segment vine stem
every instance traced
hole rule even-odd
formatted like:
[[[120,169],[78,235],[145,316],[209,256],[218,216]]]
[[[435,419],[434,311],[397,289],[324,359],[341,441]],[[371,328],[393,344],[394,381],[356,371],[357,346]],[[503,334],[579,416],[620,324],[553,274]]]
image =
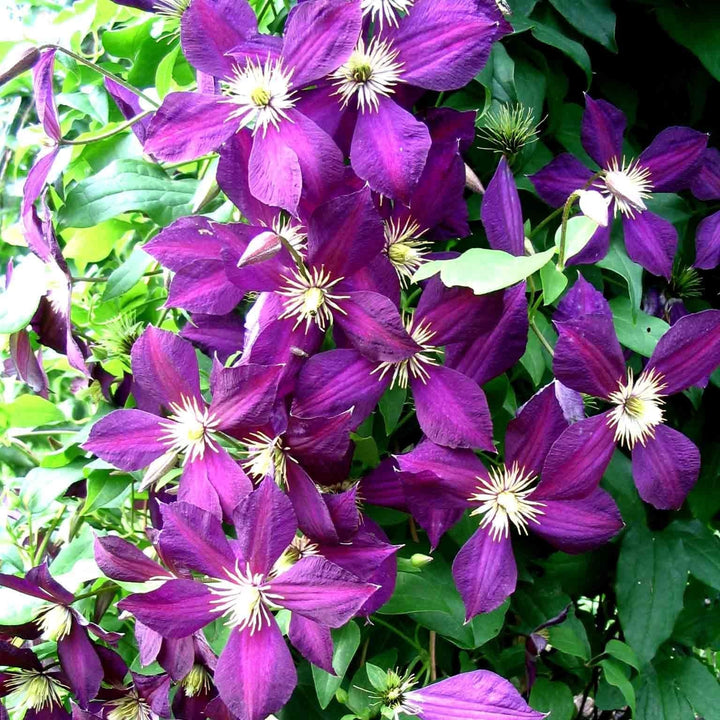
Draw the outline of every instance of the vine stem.
[[[376,616],[373,617],[373,622],[391,631],[404,640],[418,651],[423,657],[427,655],[427,651],[414,640],[392,625]]]
[[[536,235],[550,223],[554,219],[563,211],[563,207],[556,209],[540,222],[528,235],[528,239],[532,239]]]
[[[563,271],[565,267],[566,242],[567,236],[567,227],[572,207],[578,197],[578,194],[572,192],[562,209],[561,231],[561,235],[558,253],[558,270]]]
[[[75,146],[84,145],[103,140],[111,137],[122,132],[141,120],[152,114],[154,110],[146,110],[106,132],[89,138],[71,140],[61,139],[59,143],[62,146]]]
[[[48,527],[42,542],[36,551],[34,556],[33,565],[39,564],[46,550],[52,534],[56,529],[66,510],[67,506],[63,504],[59,511],[51,521]]]
[[[76,276],[71,278],[72,282],[75,283],[83,282],[88,283],[100,283],[107,282],[110,278],[110,276],[100,276],[96,277],[90,276]],[[155,276],[160,275],[165,271],[162,270],[156,270],[143,274],[142,278]]]
[[[535,321],[534,317],[529,317],[529,325],[536,335],[541,344],[549,354],[550,356],[554,358],[554,350],[542,333],[538,327]]]

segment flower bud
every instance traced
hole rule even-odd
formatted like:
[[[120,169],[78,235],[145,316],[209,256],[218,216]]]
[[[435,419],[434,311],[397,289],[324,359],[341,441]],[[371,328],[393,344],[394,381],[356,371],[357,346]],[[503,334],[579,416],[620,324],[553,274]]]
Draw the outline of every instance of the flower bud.
[[[35,46],[22,51],[16,59],[10,59],[6,66],[0,69],[0,86],[1,86],[33,67],[40,58],[40,51]]]
[[[410,561],[414,567],[421,568],[426,566],[432,562],[433,558],[430,556],[418,553],[416,553],[411,556]]]
[[[606,227],[608,223],[608,208],[609,204],[608,199],[595,190],[581,190],[575,192],[579,199],[579,206],[581,213],[602,227]]]

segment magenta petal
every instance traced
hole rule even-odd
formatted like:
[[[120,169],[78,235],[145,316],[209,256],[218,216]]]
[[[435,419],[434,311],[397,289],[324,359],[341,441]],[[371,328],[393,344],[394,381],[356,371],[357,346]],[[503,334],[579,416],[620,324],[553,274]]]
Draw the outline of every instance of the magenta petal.
[[[118,603],[119,608],[129,612],[150,628],[168,638],[178,638],[187,637],[219,617],[213,600],[214,596],[204,584],[191,580],[168,580],[158,589],[147,593],[130,595]]]
[[[34,98],[37,114],[48,137],[56,143],[61,139],[62,135],[59,122],[53,89],[53,77],[55,54],[55,49],[41,52],[39,59],[33,68],[33,84]]]
[[[630,258],[653,274],[670,279],[678,240],[677,230],[670,222],[648,211],[637,214],[634,218],[623,217],[623,225],[626,249]]]
[[[650,171],[653,192],[674,192],[688,188],[700,166],[707,145],[708,135],[688,128],[676,126],[668,128],[659,133],[638,159],[639,164]]]
[[[595,289],[593,285],[585,279],[582,275],[578,275],[576,282],[559,303],[553,320],[562,322],[591,314],[602,315],[612,320],[612,313],[609,305],[602,293]]]
[[[539,476],[546,457],[552,445],[568,426],[561,406],[556,396],[556,385],[554,381],[536,393],[522,408],[515,419],[510,422],[507,428],[505,440],[505,449],[506,465],[516,462],[523,468]]]
[[[221,316],[194,314],[181,330],[180,334],[182,338],[190,341],[203,352],[211,357],[217,355],[219,360],[224,363],[229,357],[242,350],[244,341],[245,331],[243,319],[238,315],[231,313]]]
[[[221,259],[212,261],[200,261],[179,270],[172,279],[166,307],[181,308],[190,312],[222,315],[231,312],[242,300],[244,293],[240,290],[228,279],[225,269],[225,264]]]
[[[199,93],[179,92],[169,94],[155,114],[148,128],[144,151],[161,160],[172,162],[191,160],[214,151],[238,129],[239,122],[229,119],[234,107],[216,95],[206,95]]]
[[[168,449],[162,438],[164,432],[161,417],[139,410],[116,410],[101,419],[92,426],[88,439],[82,446],[104,460],[123,470],[137,470],[145,468],[153,461],[165,453]]]
[[[429,368],[427,382],[416,379],[411,380],[418,421],[424,433],[432,441],[444,446],[475,448],[495,452],[495,448],[492,437],[492,422],[484,393],[475,381],[455,370],[438,366]]]
[[[697,447],[681,433],[661,423],[656,427],[654,438],[649,438],[644,445],[636,444],[632,452],[632,462],[633,476],[641,498],[657,508],[667,510],[679,509],[698,478],[700,467],[700,453]]]
[[[207,477],[211,487],[217,495],[222,515],[225,519],[232,518],[232,514],[238,503],[252,491],[253,486],[251,481],[236,461],[232,459],[224,448],[218,448],[218,452],[206,451],[202,460],[203,470]]]
[[[271,619],[269,623],[264,625],[252,634],[249,629],[241,630],[233,629],[217,663],[214,678],[220,697],[237,720],[264,720],[269,715],[279,710],[289,699],[297,683],[297,677],[293,660],[275,620]]]
[[[462,673],[420,689],[409,691],[405,696],[411,705],[418,708],[417,717],[423,720],[449,720],[453,718],[465,720],[542,720],[548,714],[531,709],[520,694],[510,682],[487,670],[477,670],[472,672]]]
[[[513,175],[504,156],[502,156],[495,173],[487,188],[483,197],[481,209],[482,219],[490,247],[494,249],[501,250],[517,256],[524,255],[524,235],[522,211],[519,196]]]
[[[235,556],[227,540],[220,521],[208,512],[186,502],[176,502],[168,505],[161,505],[163,525],[159,538],[160,546],[164,555],[172,560],[173,564],[188,570],[200,572],[211,577],[225,579],[227,570],[233,570],[235,566]]]
[[[104,674],[101,662],[88,636],[87,632],[77,621],[73,621],[68,635],[58,642],[57,650],[61,665],[66,675],[75,698],[81,707],[87,707],[89,701],[97,695]]]
[[[316,0],[297,5],[290,13],[286,22],[283,55],[287,67],[294,69],[292,80],[294,87],[300,87],[331,73],[344,63],[353,51],[359,37],[362,25],[362,16],[358,3],[338,2],[338,0]]]
[[[310,556],[302,559],[270,582],[271,592],[276,593],[282,598],[280,602],[283,607],[327,627],[340,627],[353,617],[359,609],[375,591],[378,587],[360,581],[356,576],[320,556]]]
[[[696,237],[696,259],[694,266],[701,269],[713,269],[720,265],[720,212],[716,212],[702,220],[698,227]]]
[[[557,157],[530,178],[538,194],[545,202],[554,207],[561,207],[575,190],[585,187],[593,173],[571,154],[565,153]]]
[[[138,547],[119,537],[110,535],[102,537],[96,537],[94,544],[94,554],[97,564],[106,576],[113,579],[130,582],[145,582],[152,578],[161,576],[167,572],[163,567],[143,553]]]
[[[613,158],[620,163],[622,155],[623,136],[626,126],[626,119],[624,113],[611,104],[603,100],[594,100],[587,94],[585,95],[586,107],[582,121],[582,144],[590,156],[603,168],[607,168]]]
[[[337,542],[338,537],[331,515],[320,491],[307,473],[298,463],[288,462],[287,473],[287,493],[293,505],[298,521],[298,527],[306,535],[314,540],[324,539]]]
[[[182,503],[198,507],[221,520],[223,514],[219,499],[214,487],[210,481],[205,460],[209,455],[215,455],[212,451],[208,450],[203,457],[189,461],[184,465],[177,495],[177,499]]]
[[[653,368],[662,375],[663,394],[670,395],[680,392],[694,385],[705,385],[708,378],[720,364],[720,310],[707,310],[682,317],[668,330],[658,343],[648,364],[648,369]]]
[[[593,314],[562,322],[555,322],[560,334],[555,349],[553,368],[557,379],[565,385],[577,391],[598,397],[606,398],[617,389],[618,383],[625,375],[625,365],[622,353],[611,318],[601,315]]]
[[[574,423],[556,440],[546,457],[541,476],[541,481],[533,495],[534,499],[566,500],[584,497],[593,491],[598,485],[611,458],[615,448],[614,431],[608,423],[608,414],[604,413]]]
[[[419,179],[424,167],[431,144],[430,134],[426,126],[390,98],[381,96],[377,111],[368,110],[358,114],[350,155],[352,166],[359,177],[367,181],[373,190],[394,199],[409,203],[413,190]]]
[[[297,520],[290,500],[271,479],[264,479],[256,490],[241,501],[234,512],[234,522],[237,533],[237,543],[242,561],[248,563],[253,573],[268,574],[275,562],[290,544],[295,536],[297,525]]]
[[[293,455],[297,459],[313,472],[312,468],[318,468],[327,463],[337,462],[346,456],[350,448],[350,433],[353,423],[351,410],[347,410],[335,416],[327,417],[301,418],[290,416],[285,437]]]
[[[352,345],[367,359],[378,362],[397,362],[412,357],[420,348],[409,335],[404,327],[398,310],[391,300],[380,294],[368,291],[347,292],[347,297],[339,302],[342,312],[336,311],[334,315],[336,323],[342,330]]]
[[[306,618],[294,612],[291,617],[288,634],[289,640],[307,660],[334,676],[335,672],[332,665],[333,647],[332,637],[329,628]]]
[[[509,537],[504,537],[494,540],[487,529],[480,528],[476,531],[455,557],[452,568],[453,576],[466,608],[466,621],[480,613],[489,612],[500,606],[515,590],[517,578],[517,569]]]
[[[585,498],[570,500],[545,500],[540,508],[543,514],[538,516],[538,524],[534,523],[530,525],[531,531],[543,538],[556,548],[568,553],[580,553],[595,549],[614,537],[623,527],[622,517],[612,497],[603,490],[598,488]]]

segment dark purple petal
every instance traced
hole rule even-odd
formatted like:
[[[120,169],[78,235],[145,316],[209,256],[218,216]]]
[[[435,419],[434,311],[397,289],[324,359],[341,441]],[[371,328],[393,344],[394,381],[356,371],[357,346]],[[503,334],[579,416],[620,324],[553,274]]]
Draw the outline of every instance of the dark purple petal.
[[[610,161],[614,159],[620,164],[622,156],[623,137],[626,126],[626,119],[624,113],[611,104],[603,100],[595,100],[586,94],[585,98],[586,106],[582,121],[582,130],[581,137],[583,146],[590,156],[594,160],[603,168],[608,168]]]
[[[331,542],[337,542],[338,537],[328,508],[319,489],[301,466],[293,462],[288,462],[286,483],[288,496],[292,502],[298,521],[298,527],[306,535],[314,540],[321,539]]]
[[[206,586],[196,581],[179,579],[166,581],[161,587],[148,593],[131,595],[119,602],[117,607],[130,613],[147,626],[168,638],[179,638],[188,637],[214,620],[218,615],[216,605],[212,603],[214,596]]]
[[[564,205],[570,195],[575,191],[586,186],[593,173],[571,154],[565,153],[557,157],[530,178],[538,194],[545,202],[554,207],[560,207]]]
[[[707,145],[708,135],[685,127],[669,127],[658,134],[638,159],[639,164],[650,171],[653,192],[674,192],[685,189],[689,186],[699,168]]]
[[[53,90],[53,75],[55,55],[55,49],[42,51],[39,59],[33,68],[33,90],[37,114],[47,135],[52,140],[57,143],[62,137]]]
[[[390,507],[401,511],[408,512],[405,494],[395,462],[395,458],[385,458],[378,467],[360,480],[359,489],[364,500],[368,503],[385,507]]]
[[[214,151],[238,129],[239,122],[230,118],[234,107],[227,102],[223,102],[221,97],[193,92],[178,92],[167,95],[161,106],[156,112],[148,128],[144,151],[163,161],[174,162],[192,160]]]
[[[700,453],[697,446],[681,433],[661,423],[655,429],[655,436],[648,439],[644,445],[636,444],[632,452],[632,462],[633,476],[641,498],[657,508],[667,510],[676,510],[681,507],[687,495],[697,480],[700,468]]]
[[[89,436],[83,447],[99,457],[121,469],[131,471],[145,468],[166,452],[168,448],[162,438],[164,430],[161,419],[156,415],[139,410],[117,410],[102,418],[93,425]]]
[[[393,45],[399,52],[398,60],[404,63],[402,79],[409,84],[427,89],[441,91],[461,88],[473,79],[485,65],[493,43],[509,30],[506,23],[501,24],[502,16],[497,8],[490,3],[479,3],[474,0],[450,0],[440,3],[435,0],[416,0],[407,15],[400,20],[398,29],[387,33],[393,40]]]
[[[720,364],[720,310],[707,310],[682,317],[668,330],[658,343],[648,364],[647,369],[654,368],[661,374],[664,385],[663,394],[670,395],[680,392],[694,385],[705,385],[708,378]]]
[[[557,379],[565,385],[577,391],[599,397],[606,398],[617,389],[618,383],[625,375],[625,364],[621,349],[611,319],[603,315],[592,314],[563,322],[555,322],[559,332],[559,338],[555,348],[553,367]]]
[[[556,548],[568,553],[580,553],[595,549],[614,537],[623,527],[622,517],[612,497],[603,490],[598,488],[585,498],[570,500],[545,500],[541,509],[543,514],[538,516],[539,524],[531,523],[530,530],[543,538]]]
[[[524,255],[524,234],[522,210],[517,189],[513,175],[504,156],[502,156],[495,173],[487,188],[482,201],[481,214],[490,247],[497,250],[502,250],[516,256]]]
[[[17,647],[10,642],[5,640],[0,640],[0,665],[31,670],[38,670],[42,668],[42,665],[35,654],[32,650]]]
[[[429,368],[427,382],[416,379],[411,380],[418,421],[425,435],[432,441],[444,446],[475,448],[496,452],[492,437],[492,422],[484,393],[474,380],[453,369],[438,366]]]
[[[601,315],[612,320],[612,313],[609,305],[603,294],[594,288],[580,273],[575,283],[562,299],[554,316],[555,322],[563,322],[587,315]]]
[[[578,253],[567,259],[566,264],[570,266],[574,265],[589,264],[593,264],[602,259],[607,255],[609,248],[612,229],[612,222],[608,222],[606,226],[599,225],[586,244]]]
[[[231,631],[227,644],[220,655],[214,675],[214,680],[222,700],[238,720],[264,720],[269,715],[279,710],[289,699],[298,681],[293,660],[276,623],[273,619],[252,634],[248,628],[242,631],[235,629]]]
[[[381,96],[377,112],[370,110],[358,114],[350,154],[352,166],[359,177],[367,181],[373,190],[394,199],[408,203],[423,170],[431,144],[430,134],[426,126],[390,98]]]
[[[539,476],[546,457],[552,445],[568,426],[561,406],[556,396],[556,383],[553,382],[538,392],[523,406],[515,419],[510,422],[507,428],[505,440],[505,456],[507,465],[517,462],[519,466]]]
[[[720,212],[716,212],[702,220],[697,229],[696,240],[696,258],[694,266],[701,269],[713,269],[720,265]]]
[[[243,319],[238,315],[232,313],[221,316],[194,314],[180,332],[181,337],[191,342],[205,353],[211,357],[217,354],[219,360],[224,363],[229,357],[242,350],[245,332]]]
[[[35,585],[49,593],[56,602],[67,605],[73,602],[73,595],[67,590],[50,575],[47,560],[32,568],[27,572],[25,577],[28,582]]]
[[[131,672],[134,687],[137,691],[139,696],[147,702],[153,712],[163,718],[170,716],[169,700],[170,678],[165,674],[146,676]]]
[[[548,714],[531,709],[520,694],[510,682],[487,670],[477,670],[472,672],[462,673],[423,688],[412,690],[405,695],[409,703],[418,708],[417,717],[423,720],[449,720],[453,718],[465,720],[542,720]]]
[[[78,622],[73,621],[68,635],[58,641],[57,650],[61,666],[67,677],[74,696],[80,706],[87,707],[89,701],[97,695],[104,673],[101,663],[85,629]]]
[[[218,448],[218,452],[206,451],[202,460],[187,464],[181,485],[185,482],[185,475],[190,466],[201,461],[202,470],[219,501],[221,513],[217,513],[219,518],[221,514],[225,519],[230,519],[237,504],[253,490],[252,482],[235,460],[231,458],[227,451],[223,448]]]
[[[265,575],[270,572],[273,565],[295,537],[297,521],[291,502],[271,479],[264,479],[256,490],[241,501],[234,513],[234,522],[237,532],[237,542],[241,559],[249,564],[252,572]]]
[[[179,308],[195,313],[204,313],[221,315],[231,312],[242,300],[244,293],[231,282],[226,273],[224,260],[220,259],[211,261],[198,261],[193,264],[182,268],[176,273],[171,282],[169,295],[166,301],[166,307]]]
[[[302,559],[285,572],[270,581],[271,592],[278,594],[283,600],[278,600],[282,607],[325,626],[334,628],[339,627],[351,619],[376,590],[376,586],[362,582],[354,575],[320,556],[310,556]]]
[[[614,431],[608,423],[608,414],[604,413],[574,423],[555,441],[546,458],[541,476],[541,481],[533,495],[533,499],[565,500],[581,498],[592,492],[598,485],[611,458],[615,448]]]
[[[694,178],[691,185],[692,192],[699,200],[712,200],[720,198],[720,149],[711,147],[705,150],[701,166]]]
[[[285,28],[283,50],[283,57],[287,67],[293,69],[292,83],[297,88],[328,75],[345,62],[355,48],[362,26],[362,18],[359,3],[342,0],[315,0],[311,2],[304,2],[294,7],[288,16]]]
[[[291,617],[288,634],[289,640],[307,660],[334,676],[335,672],[332,665],[333,647],[332,637],[329,628],[306,618],[294,612]]]
[[[675,227],[668,221],[648,211],[643,211],[633,218],[623,217],[623,227],[626,247],[629,257],[654,275],[663,276],[669,280],[672,273],[672,267],[677,247],[678,237]]]
[[[509,536],[493,540],[487,529],[481,529],[476,531],[458,553],[453,563],[452,569],[454,580],[462,598],[466,609],[466,622],[480,613],[489,612],[500,606],[515,590],[517,578],[517,569]]]
[[[102,571],[107,577],[117,580],[129,582],[143,582],[168,574],[164,568],[146,555],[136,546],[119,537],[109,535],[102,537],[96,537],[94,544],[94,554],[96,562]]]
[[[351,411],[348,410],[335,416],[329,417],[299,418],[291,416],[285,436],[293,456],[303,464],[315,477],[319,477],[320,471],[335,462],[339,462],[347,455],[350,448],[350,432],[354,424]]]
[[[43,591],[36,583],[28,579],[6,574],[0,574],[0,587],[6,587],[21,593],[47,601],[51,599],[48,593]]]
[[[106,76],[104,80],[105,87],[117,106],[125,120],[129,120],[144,111],[137,95]],[[147,133],[147,129],[151,121],[151,117],[147,117],[132,124],[132,130],[141,144],[144,143]]]

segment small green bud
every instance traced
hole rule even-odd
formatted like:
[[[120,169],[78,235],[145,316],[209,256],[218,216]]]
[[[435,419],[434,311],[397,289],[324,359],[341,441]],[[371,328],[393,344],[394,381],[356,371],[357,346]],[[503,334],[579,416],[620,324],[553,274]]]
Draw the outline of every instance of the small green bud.
[[[344,705],[348,703],[349,696],[348,692],[342,688],[338,688],[335,693],[335,698],[339,703]]]
[[[418,553],[416,553],[411,556],[410,560],[413,566],[418,568],[422,568],[426,566],[432,562],[433,558],[430,556]]]

